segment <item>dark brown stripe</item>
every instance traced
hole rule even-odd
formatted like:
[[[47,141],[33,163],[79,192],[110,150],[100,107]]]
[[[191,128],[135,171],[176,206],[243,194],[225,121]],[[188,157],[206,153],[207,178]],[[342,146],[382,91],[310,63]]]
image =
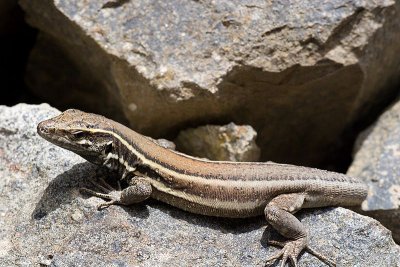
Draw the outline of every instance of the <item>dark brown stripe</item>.
[[[313,179],[317,181],[326,181],[356,183],[361,183],[357,179],[338,173],[330,172],[323,170],[291,165],[270,163],[240,162],[229,162],[205,161],[194,159],[164,148],[145,137],[122,125],[116,123],[113,131],[127,142],[139,153],[149,160],[156,163],[161,166],[177,173],[182,174],[201,177],[207,179],[230,180],[262,180],[269,181],[280,180],[284,181],[297,180],[308,180]]]

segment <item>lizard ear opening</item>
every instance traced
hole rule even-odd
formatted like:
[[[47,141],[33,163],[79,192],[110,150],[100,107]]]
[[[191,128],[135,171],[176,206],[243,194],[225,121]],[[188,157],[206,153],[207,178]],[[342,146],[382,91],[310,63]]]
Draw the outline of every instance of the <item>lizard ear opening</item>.
[[[112,152],[112,142],[108,142],[110,143],[107,143],[105,147],[104,152],[106,155]]]

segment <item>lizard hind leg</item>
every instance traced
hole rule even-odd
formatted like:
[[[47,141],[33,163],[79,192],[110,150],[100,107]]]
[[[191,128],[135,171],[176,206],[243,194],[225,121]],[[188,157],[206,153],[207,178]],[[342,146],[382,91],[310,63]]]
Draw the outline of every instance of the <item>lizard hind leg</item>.
[[[316,256],[328,265],[331,266],[335,266],[334,263],[308,246],[308,231],[304,226],[293,214],[294,213],[301,209],[305,198],[304,194],[293,193],[291,194],[282,194],[272,199],[266,206],[264,211],[266,219],[271,226],[275,229],[283,236],[289,239],[288,241],[284,242],[272,241],[268,241],[269,244],[282,247],[280,251],[267,259],[267,263],[282,258],[281,267],[285,266],[287,261],[290,260],[293,266],[297,267],[297,259],[300,253],[305,250]]]

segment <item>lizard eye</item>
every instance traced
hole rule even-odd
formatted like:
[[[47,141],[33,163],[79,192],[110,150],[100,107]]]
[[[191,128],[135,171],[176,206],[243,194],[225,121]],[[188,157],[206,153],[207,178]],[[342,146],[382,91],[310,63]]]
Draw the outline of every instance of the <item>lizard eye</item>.
[[[80,138],[84,137],[85,133],[82,131],[76,131],[72,133],[74,136],[74,137],[79,138]]]

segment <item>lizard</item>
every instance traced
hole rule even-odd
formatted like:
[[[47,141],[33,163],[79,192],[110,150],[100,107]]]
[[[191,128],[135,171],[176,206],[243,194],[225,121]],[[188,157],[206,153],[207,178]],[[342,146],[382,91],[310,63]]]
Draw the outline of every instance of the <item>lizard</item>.
[[[284,242],[269,240],[270,244],[282,247],[277,253],[269,257],[266,262],[281,260],[281,267],[290,261],[294,266],[298,266],[298,256],[304,249],[316,256],[329,266],[335,266],[336,263],[309,247],[309,231],[293,214],[304,208],[315,208],[329,206],[358,206],[367,197],[367,186],[358,179],[344,174],[307,167],[269,162],[242,162],[214,161],[193,157],[162,146],[149,137],[142,135],[123,125],[100,115],[85,112],[70,108],[57,116],[40,122],[37,127],[38,134],[45,139],[63,148],[74,152],[90,162],[102,166],[117,173],[120,181],[126,181],[128,185],[125,189],[114,190],[107,184],[99,187],[105,192],[99,192],[85,188],[83,190],[95,196],[108,200],[97,207],[100,209],[113,205],[130,205],[144,201],[150,197],[192,213],[218,217],[241,218],[264,215],[267,223],[288,240]]]

